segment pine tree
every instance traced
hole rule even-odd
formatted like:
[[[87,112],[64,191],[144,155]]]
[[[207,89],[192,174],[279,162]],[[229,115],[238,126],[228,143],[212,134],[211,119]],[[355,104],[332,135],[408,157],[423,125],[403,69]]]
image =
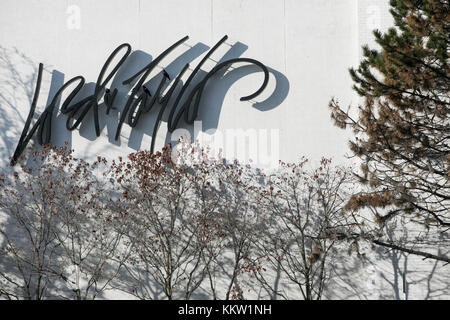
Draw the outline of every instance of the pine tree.
[[[349,111],[344,111],[334,99],[330,102],[331,116],[337,126],[341,128],[351,127],[356,137],[350,143],[350,148],[353,154],[362,160],[360,179],[370,187],[370,191],[354,195],[347,205],[348,209],[355,210],[365,207],[375,208],[377,222],[383,225],[389,221],[401,217],[419,223],[436,235],[447,236],[450,229],[450,100],[449,92],[450,78],[449,53],[450,29],[450,5],[448,0],[390,0],[391,12],[396,25],[386,32],[374,31],[376,42],[381,46],[379,50],[371,49],[367,46],[363,47],[363,58],[357,70],[350,69],[356,92],[364,98],[357,117],[352,117]],[[405,250],[394,243],[385,243],[375,239],[375,243]],[[428,255],[430,257],[449,262],[448,258]],[[428,253],[418,252],[425,257]]]

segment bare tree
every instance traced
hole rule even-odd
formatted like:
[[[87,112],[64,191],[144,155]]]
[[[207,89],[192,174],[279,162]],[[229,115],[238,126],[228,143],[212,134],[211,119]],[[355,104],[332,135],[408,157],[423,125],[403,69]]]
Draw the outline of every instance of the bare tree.
[[[171,147],[164,149],[162,153],[157,153],[153,155],[146,151],[141,151],[130,155],[128,163],[121,160],[112,166],[112,175],[117,184],[118,190],[122,190],[122,197],[117,202],[116,206],[123,214],[122,223],[127,226],[127,235],[129,242],[133,243],[131,261],[127,266],[127,275],[131,280],[131,286],[123,283],[121,289],[142,299],[159,298],[160,292],[168,299],[191,298],[192,294],[198,289],[206,275],[203,251],[203,246],[201,241],[208,215],[203,199],[197,197],[195,192],[194,183],[196,179],[196,172],[187,166],[174,163],[171,158]]]
[[[182,144],[175,158],[170,146],[155,154],[145,151],[130,154],[126,162],[121,158],[109,165],[103,157],[90,164],[73,157],[71,151],[46,147],[35,155],[35,167],[22,169],[1,177],[0,203],[1,209],[0,294],[6,298],[44,299],[48,298],[93,299],[100,297],[109,289],[117,289],[141,299],[185,299],[210,297],[214,299],[243,299],[264,289],[272,297],[322,299],[326,282],[330,275],[330,267],[336,262],[337,248],[344,250],[343,241],[351,241],[351,247],[356,248],[362,233],[357,218],[341,212],[351,190],[352,177],[346,169],[331,166],[330,161],[324,158],[319,168],[313,171],[304,169],[306,159],[298,164],[281,164],[281,169],[267,176],[251,166],[212,157],[197,145]],[[280,276],[298,289],[299,295],[284,292],[269,279],[274,276]]]
[[[255,170],[248,166],[244,166],[235,161],[229,163],[222,158],[212,160],[213,165],[209,165],[208,189],[206,190],[210,197],[214,198],[215,210],[211,224],[215,227],[207,233],[212,237],[206,251],[211,257],[207,265],[210,287],[214,299],[244,299],[244,289],[248,284],[246,275],[258,265],[254,256],[256,238],[262,235],[258,231],[258,219],[254,189],[258,176]]]
[[[296,164],[281,163],[281,170],[267,177],[264,185],[261,189],[261,211],[264,215],[265,233],[258,238],[258,246],[268,265],[263,263],[264,268],[257,269],[255,275],[262,285],[271,293],[272,297],[279,296],[286,299],[293,298],[310,300],[322,298],[325,286],[330,274],[330,266],[337,262],[332,250],[339,247],[340,241],[348,239],[355,225],[349,221],[343,211],[344,206],[349,196],[349,185],[352,181],[348,169],[331,166],[331,161],[323,158],[319,168],[311,171],[305,169],[306,159]],[[299,294],[285,293],[274,286],[267,276],[266,268],[284,278],[292,285],[297,288]]]
[[[101,159],[91,165],[72,156],[71,151],[63,147],[58,149],[45,146],[42,151],[34,154],[33,168],[23,166],[11,175],[3,175],[1,182],[0,197],[0,206],[3,220],[0,230],[2,259],[0,263],[1,291],[4,296],[11,298],[38,299],[53,298],[94,299],[105,290],[110,282],[117,274],[126,256],[121,234],[117,233],[111,221],[114,217],[109,214],[101,180],[93,174],[93,170],[106,161]]]

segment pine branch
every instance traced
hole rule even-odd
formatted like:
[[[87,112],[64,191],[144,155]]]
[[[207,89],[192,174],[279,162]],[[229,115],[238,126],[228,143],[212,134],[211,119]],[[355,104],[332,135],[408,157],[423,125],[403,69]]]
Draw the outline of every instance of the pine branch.
[[[373,240],[372,242],[377,245],[390,248],[396,250],[402,251],[408,253],[424,257],[424,259],[431,259],[446,262],[446,264],[450,264],[450,258],[435,255],[425,252],[406,248],[390,243],[383,242],[379,240]]]

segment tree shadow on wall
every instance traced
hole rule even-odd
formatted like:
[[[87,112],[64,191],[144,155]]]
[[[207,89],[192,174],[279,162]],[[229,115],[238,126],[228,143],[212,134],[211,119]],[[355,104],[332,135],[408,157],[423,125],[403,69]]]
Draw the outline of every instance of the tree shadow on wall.
[[[36,86],[39,64],[23,53],[16,48],[11,49],[0,47],[0,158],[2,167],[8,165],[16,147],[31,106]],[[44,109],[51,101],[58,90],[64,84],[64,74],[56,70],[51,70],[51,66],[44,67],[41,90],[35,112],[33,117],[30,128],[32,127]],[[63,145],[68,142],[68,148],[71,148],[72,137],[71,132],[65,129],[65,123],[66,117],[59,112],[59,101],[52,115],[52,132],[57,134],[52,134],[52,143],[56,145]],[[29,153],[33,150],[38,150],[36,133],[31,140],[25,153]],[[43,87],[48,87],[46,91]]]
[[[419,299],[427,300],[430,299],[446,299],[450,293],[450,274],[446,265],[441,262],[427,259],[400,251],[396,250],[388,250],[382,247],[376,247],[376,257],[383,261],[390,261],[379,268],[380,283],[384,290],[380,294],[380,299],[394,299],[398,300]],[[389,242],[395,243],[402,247],[411,248],[421,251],[435,251],[439,255],[447,255],[450,253],[448,244],[450,240],[447,233],[443,233],[436,235],[431,232],[416,225],[408,224],[403,218],[393,223],[395,225],[387,226],[385,234]]]
[[[327,295],[333,299],[409,300],[448,299],[450,292],[450,275],[447,270],[448,266],[436,260],[427,259],[397,250],[389,249],[379,246],[373,245],[359,258],[348,257],[347,261],[336,266],[333,271],[333,277]],[[414,229],[402,219],[385,228],[386,242],[392,242],[402,247],[411,248],[421,251],[428,251],[440,255],[449,255],[448,244],[450,240],[446,234],[442,233],[437,238],[432,236],[425,230],[419,230],[417,224]]]

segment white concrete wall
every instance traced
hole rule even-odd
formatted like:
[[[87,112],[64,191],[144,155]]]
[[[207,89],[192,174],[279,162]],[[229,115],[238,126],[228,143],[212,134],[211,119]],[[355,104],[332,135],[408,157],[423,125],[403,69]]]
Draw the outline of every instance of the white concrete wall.
[[[317,159],[324,155],[342,159],[346,145],[345,132],[336,129],[329,119],[327,104],[332,96],[338,96],[344,105],[355,101],[347,69],[358,62],[358,25],[356,0],[329,1],[279,0],[210,0],[178,1],[174,0],[88,1],[77,0],[57,1],[6,0],[0,3],[0,45],[8,51],[8,57],[20,60],[19,54],[27,57],[29,61],[16,61],[13,67],[23,77],[32,75],[33,68],[43,61],[47,72],[44,76],[44,82],[50,83],[52,70],[57,70],[57,81],[66,81],[77,75],[83,75],[87,82],[95,82],[103,63],[114,48],[127,41],[137,53],[137,62],[127,67],[129,74],[145,64],[174,42],[186,35],[190,36],[189,41],[160,64],[165,67],[176,57],[193,46],[201,53],[210,48],[226,33],[230,38],[211,58],[217,62],[229,50],[228,58],[240,56],[253,58],[262,62],[273,71],[266,91],[254,101],[240,102],[239,97],[249,94],[260,85],[263,73],[254,73],[240,79],[227,90],[228,86],[238,77],[234,76],[212,82],[200,109],[200,118],[203,122],[203,130],[218,127],[219,131],[226,133],[227,129],[251,129],[260,134],[260,130],[279,129],[278,138],[275,131],[275,156],[286,161],[293,161],[304,155]],[[64,132],[63,125],[55,134],[53,141],[59,142],[69,138],[75,151],[87,158],[95,156],[129,152],[150,146],[152,118],[156,115],[148,115],[147,125],[140,126],[132,131],[125,124],[120,143],[112,144],[118,113],[103,117],[108,124],[98,139],[92,137],[92,121],[87,120],[80,130],[72,133]],[[34,84],[31,80],[26,85],[29,94],[17,93],[15,98],[24,100],[11,105],[2,100],[2,109],[8,113],[8,122],[15,125],[6,133],[10,142],[0,141],[0,148],[2,162],[10,155],[20,133],[29,108],[29,98]],[[5,86],[11,85],[10,70],[2,65],[1,74]],[[37,111],[42,110],[47,100],[48,88],[43,87]],[[157,139],[157,146],[161,147],[166,139],[163,126]],[[216,64],[210,60],[203,68],[207,72]],[[191,63],[191,70],[200,59],[201,55]],[[172,76],[176,74],[177,68],[173,68]],[[245,67],[240,75],[247,74]]]
[[[262,73],[250,73],[252,69],[240,69],[212,82],[200,109],[203,130],[216,128],[223,133],[230,129],[254,130],[258,134],[274,128],[274,156],[285,161],[293,161],[304,155],[316,160],[323,156],[333,157],[343,162],[347,147],[347,133],[334,127],[330,120],[327,105],[332,96],[337,96],[342,105],[355,104],[360,100],[351,89],[352,83],[347,71],[349,67],[358,65],[361,44],[373,44],[371,30],[375,28],[385,29],[391,23],[386,0],[147,0],[69,0],[65,1],[37,0],[1,0],[0,8],[0,166],[6,165],[15,148],[28,113],[34,89],[39,61],[45,64],[44,81],[37,110],[38,115],[59,85],[77,75],[85,76],[87,82],[94,83],[103,64],[113,49],[124,42],[130,43],[134,51],[121,76],[131,75],[174,42],[186,35],[191,36],[187,42],[161,63],[155,74],[166,66],[173,77],[187,59],[170,64],[176,57],[187,51],[197,58],[192,61],[191,70],[207,50],[226,34],[230,37],[204,67],[202,71],[208,71],[226,54],[227,59],[239,56],[253,58],[262,62],[271,70],[270,84],[262,96],[250,102],[239,102],[239,97],[250,93],[260,85]],[[448,272],[432,263],[409,257],[399,257],[379,251],[374,259],[384,258],[383,262],[374,264],[355,263],[352,283],[334,282],[338,298],[402,298],[400,275],[404,270],[408,270],[409,297],[418,298],[432,297],[436,298],[449,297],[449,283]],[[103,129],[101,137],[95,138],[92,117],[83,123],[79,130],[68,132],[65,128],[65,116],[55,114],[53,137],[55,144],[68,140],[76,153],[89,160],[99,155],[110,157],[149,147],[155,113],[148,114],[145,121],[133,130],[124,124],[119,144],[113,140],[119,113],[114,111],[108,116],[100,109]],[[157,148],[169,141],[163,123],[157,138]],[[128,90],[116,79],[113,85],[118,87],[123,97],[117,106],[121,109]]]

